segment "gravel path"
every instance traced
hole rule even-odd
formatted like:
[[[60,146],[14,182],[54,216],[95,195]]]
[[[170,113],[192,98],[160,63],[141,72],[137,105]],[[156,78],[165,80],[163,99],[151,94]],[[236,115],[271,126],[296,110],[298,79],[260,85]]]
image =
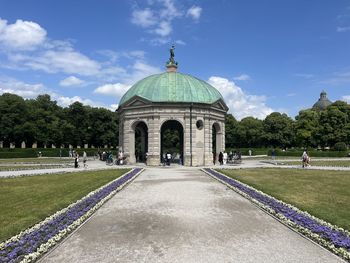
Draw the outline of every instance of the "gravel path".
[[[184,262],[304,262],[343,262],[339,258],[284,226],[242,197],[197,169],[181,168],[148,168],[129,186],[115,196],[96,212],[95,215],[54,250],[42,259],[41,262]]]

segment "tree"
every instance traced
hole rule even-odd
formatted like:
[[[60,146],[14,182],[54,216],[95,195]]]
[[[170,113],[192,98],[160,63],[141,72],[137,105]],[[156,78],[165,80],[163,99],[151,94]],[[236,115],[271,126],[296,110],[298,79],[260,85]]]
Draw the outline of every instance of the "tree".
[[[317,135],[320,141],[322,147],[328,146],[332,147],[335,143],[340,142],[346,142],[349,144],[350,133],[348,116],[346,112],[341,111],[342,105],[336,104],[332,104],[324,110],[320,112],[320,122],[319,120],[320,127],[318,135]]]
[[[261,147],[263,143],[263,136],[264,132],[263,125],[263,121],[253,117],[246,117],[241,120],[239,124],[239,136],[241,141],[241,145],[244,147]]]
[[[278,112],[273,112],[265,118],[264,122],[263,120],[264,132],[263,138],[266,146],[280,147],[284,148],[293,145],[295,140],[294,131],[294,125],[293,120],[284,113],[282,114]]]
[[[319,130],[319,114],[317,111],[310,109],[306,110],[304,110],[300,111],[298,116],[296,116],[295,129],[296,138],[296,142],[298,146],[307,147],[317,147],[319,143],[317,139],[317,135]]]
[[[226,148],[233,148],[239,146],[239,139],[237,135],[238,122],[237,121],[233,116],[232,114],[227,114],[225,120],[225,142]]]
[[[15,142],[17,145],[21,143],[23,139],[23,134],[19,132],[21,128],[26,121],[28,114],[26,104],[23,98],[17,95],[12,94],[8,93],[5,93],[0,96],[0,140],[5,142],[5,145],[9,145],[9,143]]]

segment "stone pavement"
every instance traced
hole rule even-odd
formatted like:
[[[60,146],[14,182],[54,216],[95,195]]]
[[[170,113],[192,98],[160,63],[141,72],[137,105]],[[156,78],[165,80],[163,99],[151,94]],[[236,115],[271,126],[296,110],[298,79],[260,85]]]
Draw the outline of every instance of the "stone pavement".
[[[259,209],[247,200],[197,169],[177,168],[172,169],[162,168],[148,168],[133,182],[125,189],[117,194],[103,206],[81,227],[41,260],[42,262],[187,262],[304,262],[344,262],[326,250],[299,235]]]
[[[115,169],[120,168],[131,168],[135,166],[130,166],[126,165],[120,166],[113,165],[113,166],[106,165],[104,162],[97,160],[87,160],[88,168],[83,168],[83,164],[84,163],[80,162],[80,168],[67,168],[67,167],[48,169],[35,169],[31,170],[11,171],[0,171],[0,177],[17,176],[33,175],[44,174],[61,173],[66,172],[77,172],[85,170]],[[242,160],[242,164],[229,164],[222,166],[218,165],[206,166],[209,168],[224,168],[231,169],[254,168],[260,168],[264,167],[277,168],[288,168],[303,169],[300,165],[276,165],[271,163],[271,159],[269,160],[264,160],[252,158],[247,158]],[[330,167],[312,166],[304,169],[320,170],[339,170],[350,171],[350,167]],[[199,167],[188,167],[176,165],[173,164],[169,167],[165,167],[163,168],[171,169],[175,167],[178,169],[193,169],[197,170]],[[137,166],[146,167],[144,164],[137,164]],[[343,160],[346,158],[337,158]],[[290,161],[292,159],[286,159]],[[278,160],[279,162],[284,160]]]
[[[37,169],[29,170],[7,171],[0,171],[0,177],[17,176],[33,175],[46,174],[60,173],[67,172],[80,172],[86,170],[95,170],[108,169],[127,168],[131,168],[131,166],[118,166],[114,165],[112,166],[106,165],[106,163],[102,161],[96,160],[88,160],[87,163],[87,168],[84,168],[82,162],[79,163],[80,167],[78,168],[67,167],[47,169]],[[73,158],[72,160],[72,164],[74,162]]]

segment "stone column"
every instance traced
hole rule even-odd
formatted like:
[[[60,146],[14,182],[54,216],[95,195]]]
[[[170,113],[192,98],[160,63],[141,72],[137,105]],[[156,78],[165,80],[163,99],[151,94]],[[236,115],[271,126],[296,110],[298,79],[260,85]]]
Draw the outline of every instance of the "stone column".
[[[148,128],[148,150],[147,165],[158,166],[160,163],[160,129],[161,131],[160,122],[160,118],[159,116],[155,116],[149,121]]]
[[[204,165],[211,165],[213,164],[212,141],[212,125],[209,117],[204,117],[204,139],[205,147],[204,145],[205,153],[205,161]]]
[[[189,166],[191,165],[191,138],[190,126],[191,128],[190,122],[191,124],[190,117],[190,109],[188,108],[185,113],[184,120],[184,165]],[[194,165],[194,152],[195,146],[194,148],[195,143],[195,139],[194,141],[195,136],[193,136],[195,131],[194,132],[193,125],[193,116],[192,119],[192,165]]]
[[[127,163],[129,164],[133,164],[136,162],[135,155],[135,148],[134,150],[135,144],[135,133],[132,127],[131,128],[132,120],[124,119],[123,130],[123,148],[122,150],[125,157],[126,155],[127,159]]]
[[[224,153],[225,149],[225,122],[221,122],[222,132],[222,150]]]

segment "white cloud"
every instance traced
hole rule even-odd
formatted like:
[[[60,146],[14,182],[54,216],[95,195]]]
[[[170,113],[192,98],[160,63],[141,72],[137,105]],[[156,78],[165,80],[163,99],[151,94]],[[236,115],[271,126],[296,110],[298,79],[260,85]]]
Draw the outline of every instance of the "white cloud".
[[[84,82],[84,81],[74,76],[70,76],[60,81],[59,85],[62,86],[66,87],[73,86],[80,86],[85,83]]]
[[[208,83],[217,88],[224,98],[226,103],[229,107],[229,111],[239,120],[245,117],[249,116],[253,116],[260,119],[264,119],[268,115],[273,112],[272,108],[268,107],[266,104],[266,96],[261,96],[251,95],[245,94],[243,90],[233,82],[225,78],[215,76],[209,77]]]
[[[344,95],[346,96],[342,96],[342,100],[350,104],[350,95]]]
[[[157,23],[157,19],[155,16],[154,12],[148,8],[147,8],[143,10],[133,10],[132,15],[132,20],[131,18],[132,23],[133,23],[144,28],[147,28],[156,24]]]
[[[115,106],[118,107],[118,105],[114,104],[108,106],[100,102],[86,98],[81,98],[83,97],[77,96],[69,97],[58,94],[47,88],[42,83],[32,84],[26,83],[22,81],[8,77],[0,76],[0,95],[4,93],[10,93],[18,95],[26,99],[33,99],[40,95],[47,94],[51,96],[51,99],[57,101],[57,104],[61,106],[66,107],[77,101],[83,103],[81,104],[88,105],[94,107],[103,107],[110,110],[115,110]]]
[[[5,78],[1,77],[0,80],[0,94],[7,93],[9,93],[16,94],[25,98],[34,98],[41,94],[43,94],[47,92],[47,91],[44,85],[40,83],[34,84],[29,84],[15,79],[9,78]]]
[[[96,93],[111,96],[116,96],[114,97],[119,98],[132,86],[120,83],[116,83],[114,84],[108,84],[101,86],[94,90],[94,93]]]
[[[160,68],[152,66],[141,61],[136,61],[133,66],[131,74],[130,74],[125,78],[124,82],[126,83],[133,84],[137,81],[148,76],[159,73],[162,71]]]
[[[110,106],[110,110],[115,111],[118,109],[119,105],[117,104],[111,104]]]
[[[179,5],[176,5],[174,0],[158,0],[154,1],[150,0],[147,7],[143,9],[139,8],[133,10],[131,16],[131,22],[136,25],[146,29],[146,33],[147,32],[157,37],[154,39],[148,40],[151,44],[156,45],[164,44],[170,42],[169,36],[173,31],[173,20],[185,17],[189,17],[197,22],[199,19],[201,14],[202,8],[198,6],[193,6],[186,11],[184,8]],[[181,44],[185,43],[182,40],[180,43]]]
[[[187,45],[185,44],[187,43],[182,40],[176,40],[175,43],[181,45]]]
[[[346,26],[348,27],[337,27],[337,32],[345,32],[350,31],[350,26]]]
[[[4,45],[6,48],[11,49],[29,50],[33,49],[38,46],[42,45],[45,41],[47,32],[38,24],[34,22],[28,21],[18,20],[13,24],[7,24],[7,21],[0,18],[0,43]]]
[[[235,80],[242,81],[246,81],[251,79],[249,75],[245,74],[242,74],[233,78]]]
[[[132,71],[124,77],[123,82],[119,82],[112,84],[111,83],[107,84],[97,87],[94,91],[94,93],[100,94],[108,96],[113,96],[117,98],[118,99],[122,97],[129,88],[139,80],[151,75],[161,72],[159,68],[149,65],[141,61],[136,61],[134,65],[132,67]]]
[[[167,36],[172,32],[172,28],[170,22],[168,21],[162,21],[160,22],[158,27],[154,29],[154,32],[162,37],[166,37]]]
[[[87,99],[82,98],[79,96],[70,97],[62,96],[54,94],[53,96],[52,96],[54,100],[56,100],[59,105],[65,107],[67,107],[75,102],[79,102],[85,105],[88,105],[94,107],[103,107],[108,108],[108,107],[101,103]]]
[[[187,14],[185,14],[189,17],[190,17],[196,21],[198,21],[201,15],[202,9],[201,7],[197,6],[193,6],[187,10]]]
[[[173,0],[159,0],[159,2],[163,4],[163,8],[161,8],[159,13],[161,18],[169,20],[173,20],[174,18],[182,16],[182,11],[178,9],[175,5]]]
[[[11,54],[8,56],[10,61],[18,65],[35,70],[40,70],[44,71],[48,73],[52,73],[63,72],[69,74],[76,74],[88,76],[98,74],[102,66],[97,62],[80,53],[73,50],[47,50],[38,54],[30,55],[15,54]]]

